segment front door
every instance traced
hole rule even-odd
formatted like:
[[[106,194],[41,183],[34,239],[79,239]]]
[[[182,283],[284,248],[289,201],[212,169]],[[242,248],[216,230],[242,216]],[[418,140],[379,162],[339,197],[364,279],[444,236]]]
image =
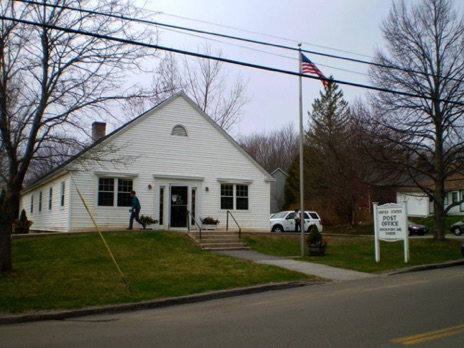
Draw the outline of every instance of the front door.
[[[182,228],[187,227],[188,218],[187,214],[188,202],[188,186],[171,186],[170,204],[171,208],[170,209],[170,226],[176,228]]]

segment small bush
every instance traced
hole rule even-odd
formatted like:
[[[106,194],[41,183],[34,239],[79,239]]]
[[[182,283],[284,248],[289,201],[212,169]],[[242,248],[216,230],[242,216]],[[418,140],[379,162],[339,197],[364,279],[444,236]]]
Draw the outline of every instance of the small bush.
[[[312,245],[321,246],[326,246],[327,244],[322,235],[318,230],[317,228],[312,228],[307,237],[306,240],[308,246]]]
[[[30,227],[33,223],[32,221],[28,220],[26,213],[24,209],[22,209],[19,219],[15,219],[13,226],[14,231],[12,232],[19,234],[28,233]]]
[[[140,217],[140,221],[142,221],[145,225],[149,226],[149,225],[158,223],[158,220],[154,219],[150,216],[146,216],[142,215]]]
[[[204,224],[209,224],[216,225],[220,223],[220,221],[219,220],[212,217],[208,216],[209,217],[201,218],[201,222]]]

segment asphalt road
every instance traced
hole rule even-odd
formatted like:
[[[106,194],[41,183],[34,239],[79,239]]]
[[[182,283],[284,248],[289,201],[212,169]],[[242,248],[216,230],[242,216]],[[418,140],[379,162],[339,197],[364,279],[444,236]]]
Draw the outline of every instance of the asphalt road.
[[[0,344],[1,348],[20,347],[266,347],[399,347],[409,344],[419,347],[464,347],[464,265],[449,268],[309,286],[268,292],[163,308],[110,315],[90,316],[59,321],[46,321],[0,326]]]

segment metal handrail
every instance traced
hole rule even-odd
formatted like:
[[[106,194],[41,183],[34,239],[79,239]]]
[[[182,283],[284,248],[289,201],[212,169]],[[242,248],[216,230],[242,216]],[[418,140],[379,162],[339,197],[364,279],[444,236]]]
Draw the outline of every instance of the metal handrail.
[[[229,219],[229,215],[230,215],[239,229],[239,239],[241,239],[241,228],[237,221],[231,212],[228,209],[226,217],[226,231],[228,231]]]
[[[199,229],[199,239],[201,240],[202,235],[202,231],[201,227],[198,223],[195,218],[188,209],[187,212],[189,217],[188,222],[188,230],[190,233],[190,219],[194,219],[192,220],[196,223],[195,224]]]

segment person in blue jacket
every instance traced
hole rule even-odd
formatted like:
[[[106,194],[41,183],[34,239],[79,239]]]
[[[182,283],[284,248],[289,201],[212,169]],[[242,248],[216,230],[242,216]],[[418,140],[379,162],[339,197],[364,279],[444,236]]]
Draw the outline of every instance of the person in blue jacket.
[[[128,230],[132,230],[133,228],[133,223],[134,219],[140,224],[141,224],[144,230],[146,226],[141,220],[140,221],[139,215],[141,208],[141,206],[139,200],[136,195],[136,193],[133,189],[130,193],[131,199],[131,208],[129,211],[131,212]]]

